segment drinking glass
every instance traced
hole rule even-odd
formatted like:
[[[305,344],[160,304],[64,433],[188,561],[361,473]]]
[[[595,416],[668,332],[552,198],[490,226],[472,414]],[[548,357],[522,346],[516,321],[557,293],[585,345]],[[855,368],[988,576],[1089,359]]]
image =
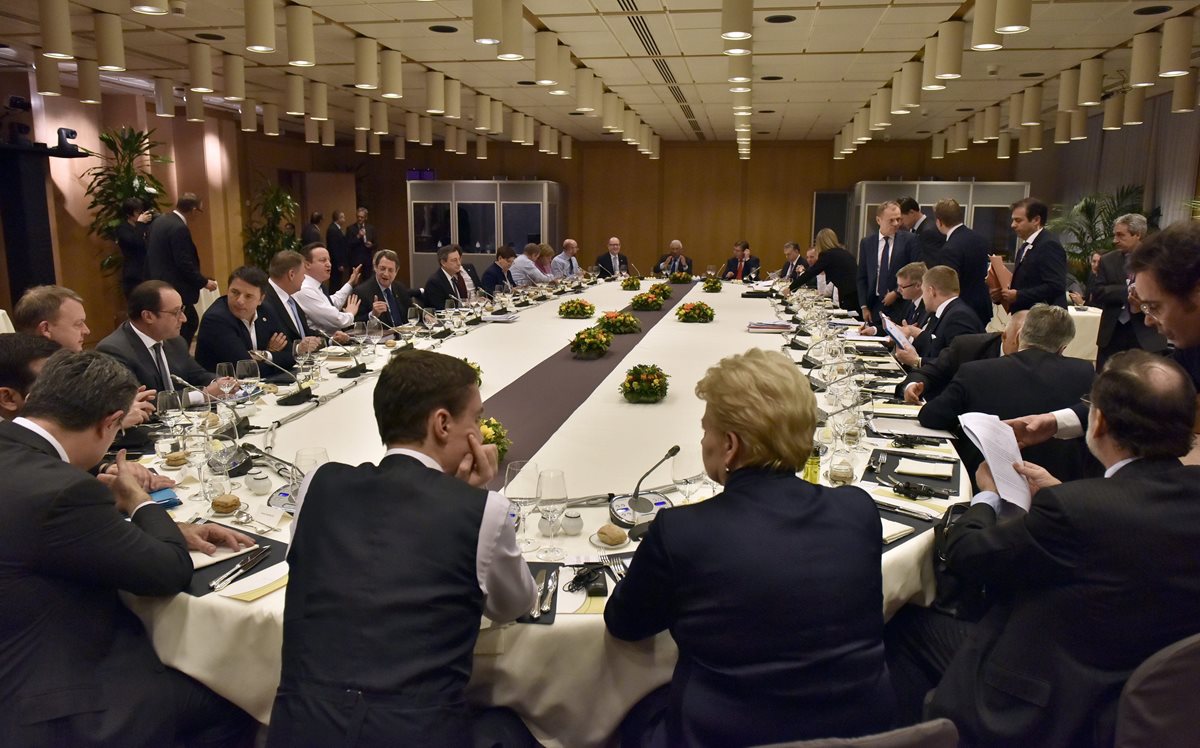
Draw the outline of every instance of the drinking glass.
[[[175,438],[169,437],[155,440],[155,452],[159,459],[164,462],[168,455],[176,451],[179,445],[178,441]]]
[[[303,340],[298,340],[293,343],[293,353],[299,372],[298,380],[305,380],[305,369],[309,368],[308,376],[311,378],[312,374],[310,366],[313,358],[312,354]]]
[[[507,464],[505,473],[504,495],[518,509],[518,546],[523,553],[537,549],[540,544],[539,540],[529,537],[527,529],[529,510],[538,503],[537,483],[539,474],[537,464],[529,460],[519,460]]]
[[[217,377],[218,386],[221,391],[226,397],[237,388],[238,382],[235,376],[235,371],[234,364],[229,362],[223,362],[217,364],[215,373]]]
[[[235,369],[235,375],[238,380],[244,384],[247,390],[256,389],[261,381],[261,374],[259,368],[258,362],[254,360],[249,359],[237,361]]]
[[[354,322],[348,332],[349,336],[353,342],[361,347],[367,336],[366,326],[364,322]]]
[[[208,458],[208,442],[210,438],[206,435],[189,435],[182,438],[181,447],[187,457],[187,463],[196,469],[196,476],[200,486],[200,496],[191,498],[191,500],[202,501],[208,501],[209,497],[204,483],[203,468]]]
[[[566,557],[563,549],[553,544],[557,534],[559,520],[567,504],[567,495],[564,472],[560,470],[544,470],[538,474],[537,497],[539,511],[551,528],[551,545],[546,546],[537,552],[537,557],[544,561],[560,561]]]
[[[366,324],[366,335],[367,341],[370,345],[370,356],[374,357],[375,348],[384,336],[384,328],[382,323],[378,318],[370,317]]]
[[[156,399],[156,411],[161,421],[171,429],[177,429],[181,424],[184,418],[183,406],[180,393],[173,391],[158,391]]]
[[[315,448],[303,448],[297,451],[293,463],[296,469],[292,474],[292,480],[291,491],[294,497],[299,488],[302,478],[329,461],[326,449],[317,447]]]
[[[689,504],[699,487],[703,474],[702,466],[698,468],[699,461],[694,452],[681,452],[672,458],[672,479],[676,488],[685,501],[681,503]]]
[[[854,482],[855,475],[850,453],[844,450],[834,450],[831,454],[828,473],[830,483],[834,486],[847,485]]]

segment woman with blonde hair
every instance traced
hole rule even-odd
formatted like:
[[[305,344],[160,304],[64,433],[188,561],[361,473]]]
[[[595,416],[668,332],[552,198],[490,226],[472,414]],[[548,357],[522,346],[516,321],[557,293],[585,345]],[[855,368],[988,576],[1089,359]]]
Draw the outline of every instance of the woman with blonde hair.
[[[556,253],[550,245],[545,243],[538,244],[539,253],[535,263],[539,270],[548,275],[552,275],[552,261]]]
[[[824,273],[826,281],[836,287],[838,304],[841,309],[858,312],[857,284],[856,280],[858,270],[856,260],[840,243],[836,234],[832,229],[824,228],[817,233],[816,240],[817,258],[805,272],[795,278],[790,286],[793,291],[801,287],[811,278]]]
[[[779,353],[756,349],[720,360],[696,386],[696,395],[705,402],[701,448],[706,474],[726,488],[708,501],[660,512],[605,607],[607,631],[621,640],[640,640],[669,629],[680,652],[672,682],[636,704],[621,726],[622,746],[713,746],[756,745],[815,738],[860,736],[890,728],[895,703],[884,658],[880,518],[871,498],[858,487],[828,488],[808,483],[796,476],[811,452],[818,408],[812,390],[791,359]]]

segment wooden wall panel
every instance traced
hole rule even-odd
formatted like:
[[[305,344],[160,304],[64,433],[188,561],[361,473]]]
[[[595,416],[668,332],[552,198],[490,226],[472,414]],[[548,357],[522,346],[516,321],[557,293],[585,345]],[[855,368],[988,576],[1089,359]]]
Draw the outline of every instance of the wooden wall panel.
[[[634,264],[647,273],[662,245],[661,161],[652,161],[628,145],[616,143],[588,143],[576,148],[575,158],[581,161],[581,173],[578,188],[570,190],[573,209],[581,212],[581,222],[576,236],[584,262],[590,263],[606,250],[609,237],[616,236],[622,240],[622,250]]]
[[[733,243],[746,238],[755,250],[755,241],[749,237],[744,207],[751,189],[742,164],[733,146],[716,149],[703,144],[681,144],[664,144],[662,159],[657,162],[662,170],[662,222],[654,259],[663,254],[671,239],[679,239],[699,270],[703,270],[707,265],[720,265],[731,256]],[[650,273],[651,269],[639,264],[643,272]]]

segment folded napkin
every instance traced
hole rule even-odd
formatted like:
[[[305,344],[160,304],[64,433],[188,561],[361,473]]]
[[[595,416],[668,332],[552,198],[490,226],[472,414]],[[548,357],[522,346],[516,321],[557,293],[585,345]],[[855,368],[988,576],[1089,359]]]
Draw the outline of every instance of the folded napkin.
[[[194,570],[198,570],[215,564],[228,559],[244,555],[258,548],[258,544],[251,547],[236,551],[223,546],[218,546],[217,550],[210,556],[199,551],[188,551],[192,561]]]
[[[242,577],[232,583],[218,593],[221,596],[247,602],[252,602],[286,586],[288,579],[289,567],[285,561],[262,569],[255,569],[248,572]]]
[[[940,462],[929,462],[905,458],[901,458],[895,472],[899,474],[914,476],[936,478],[948,480],[953,477],[954,465],[950,463]]]
[[[883,544],[889,544],[916,531],[913,527],[881,517]]]
[[[872,406],[874,413],[881,415],[892,415],[916,417],[920,413],[921,406],[907,403],[893,403],[889,402],[875,401]]]

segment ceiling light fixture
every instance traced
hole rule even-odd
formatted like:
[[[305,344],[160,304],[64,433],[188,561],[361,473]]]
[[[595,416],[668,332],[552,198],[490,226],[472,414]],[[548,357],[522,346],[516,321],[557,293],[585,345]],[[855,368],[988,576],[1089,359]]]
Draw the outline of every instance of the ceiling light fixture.
[[[257,132],[257,118],[256,103],[254,99],[243,99],[240,105],[240,129],[244,132]]]
[[[1194,22],[1193,17],[1184,15],[1169,19],[1163,23],[1162,45],[1158,77],[1175,77],[1187,75],[1190,67]]]
[[[77,62],[77,85],[79,101],[85,104],[101,104],[101,90],[99,70],[97,61],[80,58]]]
[[[897,115],[902,115],[910,113],[909,109],[901,104],[903,81],[903,71],[901,70],[893,74],[890,95],[891,105],[890,114]]]
[[[97,60],[100,70],[119,72],[126,70],[123,33],[120,16],[113,14],[96,12],[93,16],[97,55]]]
[[[1113,93],[1104,101],[1104,105],[1102,125],[1102,130],[1113,131],[1121,129],[1124,99],[1122,92],[1118,91]]]
[[[420,136],[419,143],[423,146],[432,146],[433,142],[433,120],[429,117],[420,117],[419,130]]]
[[[305,115],[305,79],[299,75],[291,74],[285,74],[285,111],[288,115],[301,116]]]
[[[406,112],[405,117],[405,137],[408,142],[413,143],[420,143],[420,116],[415,112]]]
[[[155,112],[156,116],[164,118],[173,118],[175,114],[174,83],[170,79],[160,78],[155,78]]]
[[[938,160],[944,159],[945,155],[945,144],[946,138],[943,133],[936,133],[931,136],[931,159]]]
[[[595,75],[591,70],[585,67],[575,68],[576,106],[574,111],[583,113],[592,112],[596,109],[596,95]]]
[[[256,53],[269,53],[275,51],[276,37],[274,18],[274,8],[272,0],[244,0],[243,7],[245,22],[245,41],[247,50]]]
[[[305,135],[305,144],[320,144],[320,130],[321,122],[310,117],[306,117],[304,121]]]
[[[210,51],[207,45],[196,42],[189,42],[187,46],[189,66],[189,83],[188,90],[201,93],[210,93],[214,91]]]
[[[322,121],[329,119],[328,110],[328,88],[326,83],[315,81],[311,83],[309,92],[310,96],[311,111],[310,116],[313,120]]]
[[[263,126],[263,131],[265,135],[272,136],[279,136],[280,132],[279,115],[279,110],[277,105],[272,103],[267,103],[262,106]]]
[[[336,129],[334,121],[332,119],[321,121],[321,145],[324,147],[332,147],[336,145]]]
[[[752,37],[753,11],[753,0],[723,0],[721,18],[721,38],[727,40],[744,40]]]
[[[476,160],[486,160],[487,158],[488,139],[483,135],[476,135],[475,141],[476,149]]]
[[[1087,139],[1088,119],[1087,111],[1083,107],[1079,107],[1071,112],[1070,133],[1070,139],[1073,141]]]
[[[940,24],[938,30],[937,60],[935,70],[935,77],[941,81],[961,78],[964,29],[965,25],[962,21],[952,20]]]
[[[1146,93],[1146,88],[1134,88],[1124,93],[1122,124],[1126,126],[1134,126],[1143,124],[1144,120],[1144,105]]]
[[[1080,67],[1079,88],[1077,104],[1081,106],[1095,106],[1101,103],[1103,88],[1104,58],[1092,58],[1083,61]]]
[[[445,75],[438,71],[428,70],[426,74],[426,114],[443,114],[445,110]]]
[[[401,136],[397,136],[393,139],[394,149],[394,154],[393,156],[394,160],[404,160],[406,157],[406,138]]]
[[[354,129],[357,131],[369,131],[371,128],[371,101],[366,95],[359,95],[354,97]]]
[[[400,52],[395,50],[385,48],[380,50],[380,95],[385,98],[392,99],[398,99],[403,97],[403,83],[402,56]]]
[[[478,131],[487,131],[491,130],[491,98],[487,95],[477,93],[475,97],[475,108],[474,129]]]
[[[368,134],[368,151],[369,155],[381,155],[381,138],[379,134],[373,132]]]
[[[42,48],[41,53],[47,58],[69,60],[74,58],[69,9],[67,0],[39,0],[39,26],[41,33]]]
[[[1135,88],[1153,86],[1157,81],[1157,72],[1162,36],[1159,32],[1150,31],[1133,36],[1131,48],[1131,60],[1129,74],[1129,85]]]
[[[1173,81],[1173,88],[1171,106],[1171,113],[1184,113],[1194,111],[1196,107],[1196,96],[1197,73],[1195,69],[1191,69],[1187,75],[1176,77]]]
[[[502,23],[501,4],[500,0],[472,0],[472,20],[475,43],[483,45],[494,45],[499,44],[502,36]]]
[[[456,79],[445,79],[445,92],[444,111],[443,116],[447,119],[461,119],[462,86],[460,81]]]
[[[354,133],[354,151],[357,153],[366,153],[368,147],[366,131],[356,130]]]
[[[491,100],[491,127],[490,132],[493,134],[500,134],[504,133],[504,111],[503,102],[498,99]]]
[[[748,55],[752,53],[752,38],[745,39],[730,39],[724,40],[724,45],[723,54],[730,56],[735,56]]]
[[[371,133],[378,135],[388,135],[390,130],[389,113],[387,103],[383,101],[373,101],[371,104]]]
[[[1054,136],[1054,144],[1069,144],[1070,140],[1070,130],[1071,112],[1059,110],[1056,113]]]
[[[1025,126],[1033,126],[1041,123],[1041,114],[1043,99],[1043,87],[1039,85],[1026,89],[1023,96],[1022,117],[1021,124]]]
[[[995,31],[1000,34],[1013,34],[1026,32],[1030,29],[1032,9],[1032,0],[997,0],[995,15]]]
[[[985,140],[995,140],[999,138],[1001,129],[1000,127],[1001,119],[1001,108],[998,104],[987,107],[984,113],[984,136]]]
[[[500,0],[501,8],[501,34],[499,43],[497,47],[497,58],[506,61],[524,60],[523,25],[523,7],[522,0]]]
[[[131,0],[130,8],[133,12],[146,15],[165,15],[169,13],[168,3],[167,0]]]
[[[559,59],[557,50],[558,38],[555,33],[548,31],[539,31],[534,34],[535,46],[535,81],[538,85],[547,86],[555,84],[558,79],[558,69]]]
[[[997,140],[997,159],[1006,160],[1011,158],[1011,133],[1005,132],[1000,134]]]
[[[563,160],[573,160],[573,137],[564,134],[560,136],[560,155]]]
[[[355,60],[354,73],[355,88],[367,90],[373,90],[378,88],[379,81],[378,70],[378,45],[376,40],[368,37],[361,36],[355,38],[354,43]]]
[[[312,9],[306,5],[286,5],[285,13],[287,36],[288,62],[289,66],[304,67],[310,67],[316,65],[315,40]]]
[[[1071,68],[1061,72],[1059,79],[1059,92],[1057,109],[1061,111],[1072,112],[1078,108],[1080,70],[1076,68]]]
[[[944,90],[946,86],[936,76],[938,46],[938,39],[936,36],[926,40],[923,55],[921,81],[921,89],[927,91]]]
[[[977,51],[995,51],[1003,48],[1002,36],[996,31],[996,8],[997,0],[976,0],[973,13],[971,39],[971,49]]]
[[[574,82],[575,68],[572,58],[570,48],[565,45],[557,47],[558,61],[558,71],[557,82],[550,87],[548,93],[552,95],[568,95],[570,91],[570,85]]]

